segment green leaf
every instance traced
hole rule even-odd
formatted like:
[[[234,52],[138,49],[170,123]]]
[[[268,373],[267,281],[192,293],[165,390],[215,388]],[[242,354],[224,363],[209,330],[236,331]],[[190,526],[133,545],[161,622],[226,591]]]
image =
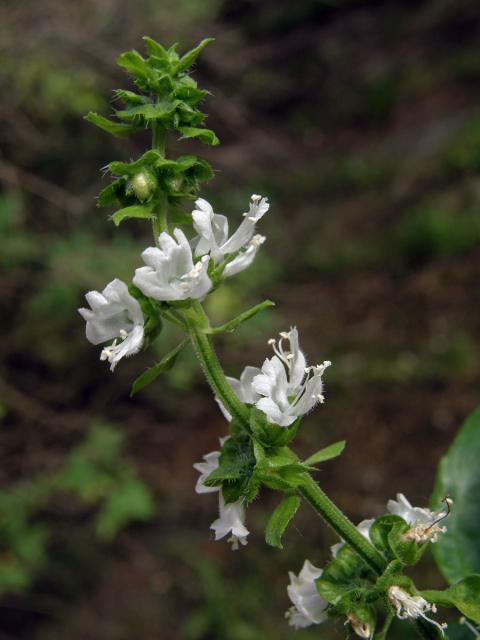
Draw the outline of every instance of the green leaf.
[[[108,164],[108,169],[112,174],[120,176],[127,176],[132,177],[144,168],[146,167],[150,169],[153,165],[156,167],[166,163],[169,166],[176,166],[175,161],[166,161],[157,150],[149,150],[135,161],[131,162],[113,161]]]
[[[184,55],[180,60],[175,67],[175,73],[185,71],[190,68],[204,48],[210,43],[214,41],[214,38],[206,38],[199,43],[199,45]]]
[[[273,512],[267,524],[265,535],[265,537],[267,544],[282,549],[281,539],[289,523],[295,515],[301,503],[300,497],[296,496],[288,496],[282,500],[282,501]]]
[[[168,51],[159,43],[148,36],[144,36],[143,39],[145,41],[146,45],[147,52],[151,55],[169,61],[169,56]]]
[[[208,329],[207,333],[213,334],[217,334],[225,332],[232,332],[243,323],[253,317],[260,312],[269,307],[275,306],[275,303],[269,300],[266,300],[261,303],[254,306],[239,315],[230,321],[218,327]]]
[[[445,522],[448,531],[440,536],[438,542],[433,545],[433,551],[438,567],[451,584],[473,573],[480,573],[480,546],[479,541],[480,519],[480,473],[479,469],[480,451],[480,409],[476,409],[467,419],[445,457],[441,460],[431,503],[435,509],[445,495],[449,495],[453,500],[452,513]]]
[[[304,464],[311,466],[324,462],[339,456],[343,451],[347,442],[343,440],[322,449],[305,460]]]
[[[117,117],[128,122],[135,122],[138,118],[142,118],[147,121],[155,121],[159,120],[163,121],[168,120],[181,102],[177,100],[172,101],[167,99],[156,103],[150,103],[139,105],[123,110],[119,110],[114,113],[118,116]]]
[[[140,205],[133,205],[119,210],[112,215],[111,218],[115,225],[119,226],[122,221],[127,218],[150,219],[152,218],[153,202],[148,204]]]
[[[141,95],[131,91],[120,89],[114,91],[116,99],[121,100],[127,104],[137,104],[135,105],[150,103],[150,99],[146,96]]]
[[[179,130],[182,134],[182,138],[198,138],[202,142],[209,145],[214,146],[218,145],[220,141],[216,135],[212,130],[203,128],[189,127],[179,127]]]
[[[140,86],[147,88],[150,82],[155,80],[154,74],[147,62],[137,51],[133,50],[121,54],[117,59],[117,64],[123,67],[127,72],[133,76]]]
[[[170,370],[173,366],[179,354],[189,341],[185,339],[170,352],[158,363],[153,366],[146,371],[135,380],[132,386],[130,396],[132,396],[155,380],[160,374]]]
[[[422,591],[422,596],[431,602],[443,606],[454,606],[464,615],[477,623],[480,623],[480,574],[473,574],[455,584],[443,591]]]
[[[112,135],[118,137],[125,137],[138,130],[137,126],[133,124],[118,123],[110,120],[100,115],[90,111],[84,118],[84,119]]]

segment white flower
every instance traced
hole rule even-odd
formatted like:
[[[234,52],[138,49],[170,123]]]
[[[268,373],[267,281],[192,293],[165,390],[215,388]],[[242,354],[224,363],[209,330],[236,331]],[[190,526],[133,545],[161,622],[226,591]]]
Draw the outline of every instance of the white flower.
[[[365,519],[358,524],[356,528],[369,542],[371,542],[370,537],[370,531],[371,527],[374,522],[374,519]],[[338,553],[345,543],[343,541],[336,544],[331,547],[331,551],[333,558],[337,557]]]
[[[205,462],[200,462],[193,465],[194,469],[198,471],[200,475],[197,481],[195,489],[196,493],[213,493],[219,491],[220,487],[216,486],[206,486],[205,481],[212,472],[219,467],[219,461],[220,451],[213,451],[203,456]]]
[[[332,364],[328,361],[324,361],[321,365],[306,367],[306,360],[298,344],[298,330],[294,327],[288,332],[279,333],[281,337],[277,346],[275,338],[269,341],[273,348],[275,355],[271,358],[264,361],[260,374],[255,377],[252,382],[253,390],[262,397],[255,402],[256,407],[264,412],[270,422],[286,427],[292,424],[296,418],[309,412],[315,405],[324,401],[322,376],[326,368]],[[289,341],[289,349],[285,350],[283,343],[284,339]]]
[[[438,535],[446,531],[446,527],[440,527],[437,523],[449,514],[452,501],[448,497],[444,500],[447,506],[447,514],[442,511],[433,512],[427,508],[413,507],[404,495],[399,493],[396,500],[389,500],[387,504],[387,508],[389,512],[402,518],[413,527],[404,535],[408,539],[414,540],[419,543],[431,542],[434,543],[438,540]]]
[[[246,366],[239,379],[227,376],[227,379],[233,389],[242,403],[253,404],[261,397],[253,389],[252,384],[253,378],[262,372],[258,367]],[[215,397],[223,414],[228,421],[231,421],[232,417],[218,397]]]
[[[239,544],[246,545],[249,532],[245,525],[245,510],[241,499],[231,503],[225,504],[223,493],[220,486],[212,487],[205,485],[205,480],[213,471],[219,467],[219,463],[220,451],[212,451],[204,456],[204,462],[197,463],[193,465],[200,474],[196,484],[195,491],[198,493],[208,493],[219,492],[219,518],[214,521],[210,528],[214,530],[215,534],[215,540],[219,540],[231,533],[227,541],[232,544],[232,550],[238,550]],[[221,447],[229,436],[220,439]]]
[[[322,569],[318,569],[306,559],[298,577],[293,572],[289,572],[290,583],[287,587],[288,595],[294,606],[289,609],[285,615],[288,619],[290,625],[297,629],[320,623],[327,619],[327,615],[326,611],[328,604],[318,593],[315,582],[323,573]]]
[[[159,247],[149,247],[141,254],[146,266],[136,270],[133,282],[145,295],[160,301],[184,300],[189,298],[202,299],[213,286],[207,272],[209,259],[206,255],[198,262],[194,264],[190,245],[184,233],[179,229],[174,229],[175,239],[164,231],[159,237]]]
[[[426,615],[425,614],[429,612],[436,613],[436,606],[430,603],[421,596],[413,596],[399,586],[394,585],[388,588],[388,596],[392,604],[396,610],[396,614],[399,619],[416,619],[420,617],[426,620],[440,629],[444,636],[444,629],[447,625],[444,623],[440,624]]]
[[[223,215],[215,214],[211,205],[204,198],[200,198],[195,202],[196,208],[192,213],[194,227],[199,237],[195,240],[195,256],[202,256],[209,253],[217,266],[222,263],[226,262],[223,274],[228,277],[243,271],[253,262],[258,249],[265,240],[263,236],[254,234],[256,224],[270,208],[267,198],[252,194],[248,213],[244,213],[244,219],[233,235],[229,238],[229,228],[228,219]],[[228,256],[234,256],[232,260],[228,260]]]
[[[249,532],[245,525],[245,511],[242,500],[238,500],[234,502],[226,504],[223,495],[222,491],[219,492],[219,518],[212,523],[210,528],[214,530],[215,534],[215,540],[219,540],[232,533],[227,542],[232,543],[232,550],[238,550],[239,544],[246,545]]]
[[[144,318],[138,301],[129,294],[127,285],[119,279],[115,279],[106,286],[102,293],[95,291],[88,292],[85,297],[91,309],[81,308],[78,311],[86,321],[86,338],[95,345],[114,339],[114,341],[110,346],[103,349],[100,356],[101,360],[108,360],[111,364],[110,370],[114,370],[117,363],[124,357],[136,354],[143,345],[144,337]],[[117,345],[117,339],[122,340]]]

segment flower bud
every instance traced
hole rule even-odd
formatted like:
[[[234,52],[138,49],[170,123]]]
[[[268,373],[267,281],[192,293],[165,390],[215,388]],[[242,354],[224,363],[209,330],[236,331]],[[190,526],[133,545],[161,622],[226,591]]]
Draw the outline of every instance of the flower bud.
[[[150,172],[144,169],[135,175],[130,182],[130,186],[138,199],[142,202],[149,200],[155,191],[157,185],[157,181],[154,175]]]
[[[368,639],[372,638],[375,627],[375,619],[371,610],[363,607],[353,612],[348,613],[346,624],[350,624],[354,632],[361,638]]]

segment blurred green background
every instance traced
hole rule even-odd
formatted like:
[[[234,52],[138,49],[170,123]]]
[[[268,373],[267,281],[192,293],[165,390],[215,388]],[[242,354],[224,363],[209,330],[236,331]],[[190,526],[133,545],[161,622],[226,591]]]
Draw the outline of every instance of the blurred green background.
[[[234,640],[343,638],[344,628],[333,625],[295,632],[285,622],[287,570],[298,571],[306,557],[321,567],[335,538],[304,506],[286,536],[284,552],[265,547],[262,528],[279,497],[265,492],[249,511],[250,545],[234,554],[225,542],[214,543],[208,529],[218,509],[215,496],[196,496],[194,463],[215,447],[226,426],[189,351],[183,354],[171,374],[129,400],[130,382],[176,342],[174,333],[163,335],[153,350],[121,363],[113,376],[84,336],[84,324],[77,312],[87,289],[101,289],[114,277],[129,279],[150,239],[148,228],[133,220],[117,230],[95,203],[95,196],[106,183],[99,170],[110,161],[134,159],[150,142],[141,134],[127,142],[112,139],[81,119],[89,109],[108,115],[113,88],[128,87],[128,79],[114,61],[122,50],[141,47],[145,33],[167,45],[179,40],[183,51],[207,35],[216,37],[196,66],[199,85],[212,91],[205,107],[222,144],[216,149],[170,140],[170,155],[192,151],[210,160],[218,175],[203,194],[221,211],[239,219],[251,193],[268,195],[272,210],[261,225],[268,238],[254,266],[213,295],[208,310],[218,323],[268,296],[278,306],[216,342],[228,373],[237,376],[245,364],[259,365],[270,350],[265,342],[276,332],[296,323],[311,361],[333,360],[326,377],[327,403],[305,421],[298,448],[306,453],[344,437],[348,443],[343,459],[326,464],[318,476],[323,486],[355,521],[381,514],[387,499],[402,490],[417,505],[427,505],[437,465],[464,417],[478,404],[480,315],[480,8],[475,0],[303,0],[293,3],[282,0],[76,0],[4,0],[0,5],[0,140],[0,304],[2,323],[0,343],[0,639],[59,640]],[[418,586],[442,585],[432,562],[423,565]],[[410,628],[398,623],[395,637],[409,638]]]

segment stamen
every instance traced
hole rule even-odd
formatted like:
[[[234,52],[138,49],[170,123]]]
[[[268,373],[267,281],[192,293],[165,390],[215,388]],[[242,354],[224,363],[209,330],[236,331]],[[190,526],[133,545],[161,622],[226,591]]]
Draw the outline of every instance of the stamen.
[[[447,509],[446,513],[440,515],[430,526],[426,531],[427,532],[436,525],[440,522],[445,519],[450,515],[451,511],[451,507],[453,503],[453,500],[447,494],[442,500],[443,503],[445,503]]]

